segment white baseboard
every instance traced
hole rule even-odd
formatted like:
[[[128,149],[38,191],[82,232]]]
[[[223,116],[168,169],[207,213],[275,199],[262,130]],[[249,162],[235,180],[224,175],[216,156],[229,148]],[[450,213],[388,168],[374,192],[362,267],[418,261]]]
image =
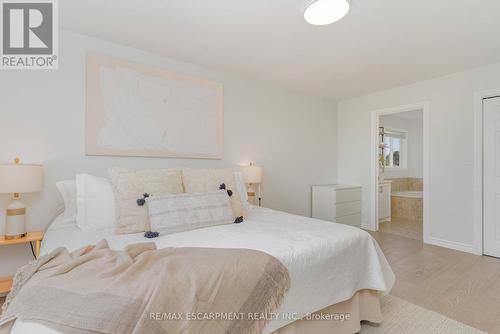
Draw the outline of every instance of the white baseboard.
[[[374,231],[371,225],[366,223],[362,223],[361,226],[362,229],[370,231]]]
[[[475,246],[474,245],[457,242],[451,241],[446,240],[433,237],[429,237],[426,241],[427,244],[438,246],[455,250],[474,254],[479,255],[481,255],[479,251],[479,254]]]

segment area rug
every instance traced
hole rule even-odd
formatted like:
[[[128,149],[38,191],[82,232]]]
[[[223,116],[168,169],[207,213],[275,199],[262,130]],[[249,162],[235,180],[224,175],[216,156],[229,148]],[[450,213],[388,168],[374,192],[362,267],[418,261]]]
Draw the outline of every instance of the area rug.
[[[389,295],[382,298],[381,303],[383,318],[383,323],[378,326],[366,323],[362,325],[361,334],[438,334],[486,334],[486,333],[434,312],[408,302],[394,296]]]

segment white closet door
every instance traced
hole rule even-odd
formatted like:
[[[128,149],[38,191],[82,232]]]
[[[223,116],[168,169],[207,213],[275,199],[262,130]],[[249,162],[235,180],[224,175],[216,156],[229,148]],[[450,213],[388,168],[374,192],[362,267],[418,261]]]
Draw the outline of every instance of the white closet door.
[[[484,254],[493,256],[500,257],[500,98],[491,98],[483,101],[483,118],[484,122],[483,127],[484,138],[483,161],[483,237],[483,248]]]

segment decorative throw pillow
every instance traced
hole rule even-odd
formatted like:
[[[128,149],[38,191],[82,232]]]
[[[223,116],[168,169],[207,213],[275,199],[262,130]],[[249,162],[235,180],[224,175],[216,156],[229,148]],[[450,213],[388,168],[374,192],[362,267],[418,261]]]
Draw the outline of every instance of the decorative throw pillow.
[[[235,178],[236,183],[236,187],[243,205],[244,209],[247,210],[249,209],[250,205],[248,201],[248,197],[247,188],[245,184],[243,178],[242,173],[241,171],[237,171],[233,173]]]
[[[149,170],[133,171],[121,168],[110,168],[109,173],[113,186],[116,202],[116,222],[115,233],[120,234],[141,232],[150,230],[148,217],[147,206],[138,206],[137,199],[142,198],[145,193],[155,195],[176,194],[183,193],[182,176],[180,169],[167,169]]]
[[[76,180],[64,180],[56,182],[56,186],[63,200],[64,204],[64,210],[55,222],[51,226],[52,229],[57,228],[71,227],[76,226],[77,206],[77,199]]]
[[[187,193],[192,193],[209,192],[220,189],[220,186],[224,183],[226,190],[232,190],[232,195],[230,196],[230,200],[233,211],[235,217],[245,217],[246,213],[244,208],[238,191],[237,190],[236,183],[233,170],[231,168],[219,169],[196,169],[184,168],[182,171],[182,175],[184,187]]]
[[[189,193],[174,195],[152,196],[145,198],[148,209],[151,230],[163,234],[169,234],[213,226],[233,223],[235,219],[227,191],[221,190],[219,191],[200,193]]]
[[[113,191],[110,180],[108,179],[87,174],[76,174],[76,199],[77,211],[76,220],[78,227],[84,231],[107,231],[112,232],[115,226],[115,200]]]

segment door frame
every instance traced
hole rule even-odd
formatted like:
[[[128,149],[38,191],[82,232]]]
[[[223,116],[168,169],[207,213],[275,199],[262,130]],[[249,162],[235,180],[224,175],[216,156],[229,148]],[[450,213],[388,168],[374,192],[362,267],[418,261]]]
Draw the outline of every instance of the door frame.
[[[383,115],[387,115],[416,110],[422,110],[423,118],[423,198],[423,239],[424,243],[428,243],[429,237],[429,221],[430,203],[429,196],[430,192],[429,167],[429,102],[420,102],[418,103],[371,111],[371,127],[370,156],[371,160],[370,169],[370,217],[368,229],[374,231],[378,231],[379,227],[378,214],[378,152],[378,139],[379,117]]]
[[[483,107],[483,100],[489,98],[500,97],[500,88],[487,90],[474,93],[474,184],[473,205],[474,229],[473,248],[475,254],[480,255],[484,255],[483,234],[483,226],[484,222],[483,215],[483,154],[484,145],[483,144],[483,116],[484,112]]]

